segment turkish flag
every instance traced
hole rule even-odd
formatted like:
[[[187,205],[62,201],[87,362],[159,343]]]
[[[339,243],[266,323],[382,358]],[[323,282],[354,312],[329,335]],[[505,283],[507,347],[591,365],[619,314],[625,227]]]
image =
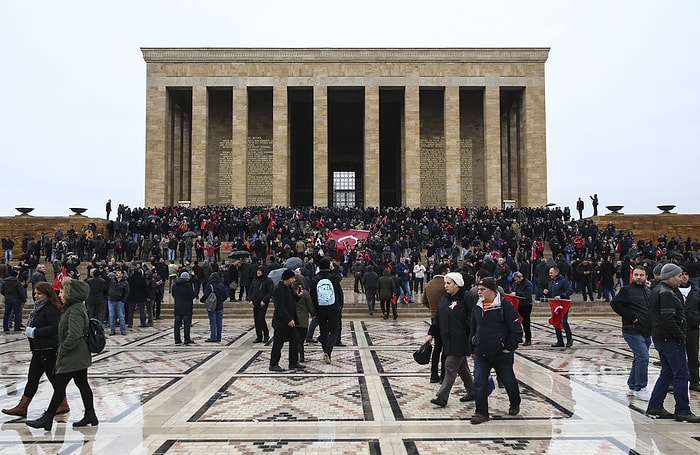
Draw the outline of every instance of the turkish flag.
[[[334,239],[336,242],[337,250],[344,250],[345,242],[352,248],[354,248],[358,241],[366,241],[369,235],[370,231],[366,230],[356,230],[354,229],[344,230],[335,229],[328,233],[328,240]]]
[[[571,300],[557,299],[550,299],[549,302],[552,315],[548,322],[556,329],[562,329],[563,327],[561,323],[562,318],[565,316],[569,309],[571,304]]]
[[[519,306],[519,302],[520,298],[516,296],[506,295],[505,294],[505,299],[509,301],[518,312],[518,317],[521,324],[524,318],[520,314],[518,310]]]

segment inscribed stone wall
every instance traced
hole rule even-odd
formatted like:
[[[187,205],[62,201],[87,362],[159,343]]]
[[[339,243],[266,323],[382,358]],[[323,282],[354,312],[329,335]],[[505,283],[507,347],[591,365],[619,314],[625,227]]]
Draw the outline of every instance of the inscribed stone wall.
[[[233,159],[232,136],[232,100],[230,90],[221,92],[210,92],[209,99],[209,108],[207,164],[207,185],[210,190],[207,199],[209,204],[218,205],[227,205],[232,204],[232,163]]]
[[[272,91],[249,91],[249,113],[247,147],[247,205],[254,206],[263,206],[272,205],[272,189],[273,149],[272,134],[273,130],[272,113]]]
[[[421,90],[420,97],[420,205],[424,207],[446,206],[446,178],[458,178],[452,172],[447,176],[445,156],[444,113],[444,97],[442,91],[434,90]]]
[[[484,129],[483,118],[483,96],[481,91],[475,90],[461,90],[460,95],[460,162],[462,197],[462,205],[466,206],[481,205],[485,204],[484,171],[484,162],[483,158],[484,148],[483,133]]]

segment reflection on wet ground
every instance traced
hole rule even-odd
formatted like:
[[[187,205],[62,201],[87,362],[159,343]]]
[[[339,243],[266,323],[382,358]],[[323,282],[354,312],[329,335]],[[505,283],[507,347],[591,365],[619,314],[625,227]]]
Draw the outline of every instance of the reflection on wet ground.
[[[571,349],[550,348],[555,336],[545,320],[537,320],[533,328],[533,345],[518,349],[515,366],[523,398],[520,416],[507,416],[508,402],[504,389],[496,389],[490,398],[491,421],[475,427],[468,422],[475,405],[458,401],[464,387],[457,382],[446,408],[437,408],[429,403],[439,385],[429,383],[429,367],[416,364],[411,357],[427,330],[426,320],[385,321],[379,317],[344,321],[342,339],[346,346],[335,349],[331,366],[323,362],[318,345],[306,345],[306,370],[273,374],[268,371],[270,345],[252,344],[255,335],[250,320],[225,320],[223,343],[204,343],[208,335],[208,321],[196,321],[193,330],[194,346],[174,345],[170,321],[157,321],[156,327],[135,329],[124,336],[110,337],[107,350],[96,357],[90,372],[100,426],[75,429],[69,424],[83,416],[79,392],[72,383],[67,391],[72,412],[58,417],[51,433],[26,427],[23,420],[1,415],[0,454],[163,454],[311,453],[422,454],[455,453],[503,454],[700,453],[700,425],[650,419],[643,414],[647,402],[626,396],[626,379],[632,356],[620,334],[618,321],[610,319],[571,319],[575,343]],[[12,407],[20,398],[26,379],[28,344],[22,334],[0,334],[0,407]],[[45,380],[30,407],[30,418],[38,417],[50,399],[51,387]],[[691,407],[700,412],[700,393],[691,392]],[[658,366],[650,366],[651,381],[657,378]],[[668,410],[674,409],[671,395],[665,403]],[[659,360],[652,347],[652,360]]]

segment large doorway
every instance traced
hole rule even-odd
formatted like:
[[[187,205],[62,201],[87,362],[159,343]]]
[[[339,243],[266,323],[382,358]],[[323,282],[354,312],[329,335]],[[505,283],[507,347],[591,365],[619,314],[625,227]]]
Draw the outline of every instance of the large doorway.
[[[362,208],[364,200],[364,168],[364,87],[328,88],[328,175],[328,206],[346,206]],[[344,188],[339,188],[336,194],[335,177],[336,173],[341,176],[338,181]],[[349,181],[353,182],[352,188],[349,187]],[[347,201],[346,205],[340,202]],[[336,197],[339,205],[336,205]]]
[[[404,88],[381,88],[379,92],[380,99],[379,114],[379,132],[380,168],[379,172],[380,178],[380,207],[402,206],[401,174],[402,138],[404,111]]]
[[[290,165],[290,205],[295,206],[313,206],[313,198],[314,179],[313,170],[313,88],[289,88],[288,93],[288,106]]]

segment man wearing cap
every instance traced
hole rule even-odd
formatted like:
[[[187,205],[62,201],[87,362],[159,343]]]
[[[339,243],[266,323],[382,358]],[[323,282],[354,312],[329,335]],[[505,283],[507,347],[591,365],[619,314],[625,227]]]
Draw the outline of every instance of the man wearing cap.
[[[436,397],[429,402],[440,407],[445,407],[457,375],[463,380],[467,394],[459,400],[463,402],[474,400],[474,383],[467,363],[469,330],[469,323],[476,299],[464,289],[464,281],[461,274],[456,272],[449,272],[444,277],[444,287],[446,294],[441,298],[435,315],[432,319],[432,323],[424,342],[429,344],[435,336],[439,336],[442,341],[445,369],[445,375],[441,386],[437,392]]]
[[[647,390],[648,378],[649,348],[651,344],[651,325],[649,312],[650,298],[650,291],[648,287],[646,269],[640,265],[634,268],[632,282],[622,288],[618,294],[611,300],[610,305],[615,312],[622,317],[622,333],[633,354],[633,362],[627,382],[628,388],[627,396],[633,396],[648,401],[652,393]]]
[[[298,346],[299,342],[297,336],[296,325],[299,321],[297,316],[296,307],[296,302],[303,294],[303,289],[298,288],[296,292],[292,289],[291,285],[295,280],[295,275],[293,271],[289,269],[285,269],[282,274],[279,282],[273,291],[273,298],[275,303],[272,321],[272,327],[275,329],[271,353],[269,370],[278,372],[285,371],[279,365],[281,355],[281,351],[285,341],[289,340],[289,369],[302,369],[306,367],[298,362]]]
[[[687,421],[693,423],[700,423],[700,417],[695,416],[690,409],[688,388],[689,384],[689,373],[686,355],[686,325],[683,297],[678,290],[681,280],[682,269],[677,264],[670,263],[663,265],[659,276],[660,282],[652,291],[650,297],[650,311],[652,331],[652,339],[660,357],[661,363],[661,371],[652,392],[646,414],[665,419],[674,419],[678,421]],[[664,400],[670,385],[673,385],[673,392],[675,403],[674,414],[664,409]]]
[[[475,413],[469,421],[473,424],[479,424],[490,420],[488,409],[488,380],[492,367],[496,372],[499,380],[506,390],[510,403],[508,414],[514,416],[519,413],[521,400],[518,383],[513,370],[514,353],[522,339],[523,332],[519,321],[518,314],[512,304],[501,296],[497,289],[497,285],[494,277],[485,277],[477,283],[479,300],[472,314],[469,342],[469,348],[474,359],[474,385],[476,405]]]

